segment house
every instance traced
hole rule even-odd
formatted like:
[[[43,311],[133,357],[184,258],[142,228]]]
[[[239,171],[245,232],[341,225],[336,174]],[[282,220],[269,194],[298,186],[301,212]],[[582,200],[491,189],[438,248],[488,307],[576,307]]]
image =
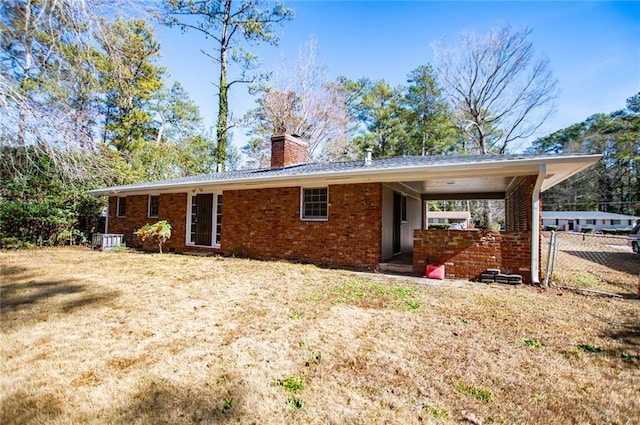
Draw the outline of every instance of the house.
[[[440,223],[447,224],[452,224],[462,229],[466,229],[471,227],[471,216],[470,212],[466,211],[427,211],[426,215],[427,223],[427,229],[430,224],[436,224]]]
[[[133,232],[148,222],[167,219],[173,227],[173,235],[166,246],[168,250],[183,251],[202,250],[261,259],[285,259],[351,268],[376,269],[380,262],[401,253],[412,257],[414,271],[421,274],[428,263],[445,263],[448,277],[474,278],[487,268],[500,268],[507,272],[524,274],[527,281],[538,282],[540,242],[540,193],[595,163],[601,155],[534,155],[397,157],[372,160],[369,151],[364,160],[333,163],[307,163],[307,144],[291,135],[272,136],[271,167],[263,169],[225,172],[106,188],[89,191],[96,196],[109,195],[108,232],[124,234],[128,244],[136,244]],[[426,201],[442,199],[504,199],[507,223],[505,231],[423,229]]]
[[[603,229],[631,229],[640,221],[640,217],[620,214],[596,211],[542,211],[542,223],[544,227],[549,226],[558,226],[558,230],[580,232],[584,226],[593,229],[593,231],[600,231]]]

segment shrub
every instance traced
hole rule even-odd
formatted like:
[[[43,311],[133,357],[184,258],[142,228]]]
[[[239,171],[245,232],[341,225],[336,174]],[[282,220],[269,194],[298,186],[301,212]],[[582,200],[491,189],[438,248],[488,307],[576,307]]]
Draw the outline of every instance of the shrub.
[[[143,241],[149,240],[156,243],[158,245],[160,253],[162,254],[162,247],[171,236],[171,231],[172,227],[166,220],[162,220],[150,225],[151,224],[147,224],[141,228],[134,233]]]
[[[620,235],[626,235],[630,233],[632,229],[626,228],[603,228],[602,231],[603,234]]]
[[[594,227],[588,226],[582,226],[581,228],[581,232],[584,233],[594,233]]]
[[[450,228],[450,224],[448,223],[429,223],[428,226],[429,228],[436,229],[448,229]]]
[[[544,230],[547,231],[556,231],[560,228],[559,227],[558,225],[546,225],[545,227],[544,225]]]

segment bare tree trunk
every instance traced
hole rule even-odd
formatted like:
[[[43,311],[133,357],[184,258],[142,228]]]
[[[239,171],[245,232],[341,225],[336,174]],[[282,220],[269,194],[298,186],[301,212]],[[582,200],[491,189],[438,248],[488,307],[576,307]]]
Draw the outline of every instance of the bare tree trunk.
[[[227,134],[228,126],[228,92],[229,86],[227,78],[227,66],[228,62],[227,53],[229,39],[228,38],[228,29],[231,10],[231,0],[225,0],[224,18],[222,20],[222,29],[220,45],[220,67],[219,92],[218,113],[216,133],[217,143],[215,154],[216,163],[221,164],[224,170],[226,155]]]

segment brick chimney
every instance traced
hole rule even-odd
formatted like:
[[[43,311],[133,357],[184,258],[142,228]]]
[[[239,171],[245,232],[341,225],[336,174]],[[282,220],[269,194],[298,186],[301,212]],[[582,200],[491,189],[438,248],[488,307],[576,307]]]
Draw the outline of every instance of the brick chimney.
[[[307,143],[293,135],[284,134],[282,135],[276,135],[271,137],[271,168],[280,168],[307,163],[308,159]]]

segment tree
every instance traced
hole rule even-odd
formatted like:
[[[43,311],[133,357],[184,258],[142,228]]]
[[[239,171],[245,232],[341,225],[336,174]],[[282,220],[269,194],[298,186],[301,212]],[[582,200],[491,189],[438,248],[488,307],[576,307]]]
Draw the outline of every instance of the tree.
[[[553,111],[557,90],[557,84],[550,71],[548,60],[535,58],[533,44],[528,40],[532,30],[517,31],[508,24],[492,30],[488,35],[464,34],[459,45],[447,47],[434,45],[436,69],[447,93],[456,110],[461,128],[472,142],[474,151],[481,154],[494,153],[505,153],[514,142],[525,139],[533,135]]]
[[[348,122],[347,109],[335,86],[328,81],[325,69],[318,57],[316,40],[312,39],[303,46],[298,55],[295,66],[289,67],[285,61],[274,85],[264,85],[259,90],[258,106],[246,114],[245,121],[250,127],[248,134],[251,138],[244,148],[244,152],[260,166],[267,166],[270,146],[269,137],[275,134],[296,134],[308,143],[308,153],[310,158],[321,158],[325,153],[325,149],[332,143],[339,143],[346,138],[346,127]]]
[[[156,133],[153,124],[151,106],[152,96],[162,88],[162,77],[164,70],[153,62],[160,56],[159,44],[155,39],[152,28],[142,20],[124,21],[120,20],[104,28],[104,38],[101,43],[104,53],[99,64],[100,82],[105,93],[103,141],[125,154],[130,154],[147,140],[152,140]]]
[[[545,193],[545,207],[554,210],[595,210],[633,214],[634,210],[633,206],[640,201],[640,139],[640,110],[635,106],[638,94],[627,99],[627,109],[617,111],[607,114],[602,113],[593,115],[582,122],[557,131],[545,137],[535,140],[529,152],[540,153],[602,153],[603,159],[595,166],[557,186]]]
[[[16,172],[28,170],[27,164],[38,165],[43,154],[55,162],[62,177],[70,181],[83,177],[88,178],[103,169],[104,163],[98,154],[93,132],[97,129],[99,92],[96,86],[96,53],[99,42],[96,36],[101,33],[102,23],[100,16],[106,6],[100,1],[89,0],[77,1],[55,1],[51,0],[31,1],[8,0],[0,3],[0,140],[3,147],[18,146],[23,151],[4,150],[13,154],[5,157],[13,164]]]
[[[212,41],[211,50],[202,52],[219,64],[219,79],[217,84],[218,96],[218,113],[216,129],[216,145],[215,156],[216,161],[224,166],[226,158],[228,132],[231,128],[228,97],[232,86],[239,83],[255,83],[260,77],[252,73],[257,67],[257,57],[242,46],[243,42],[265,42],[276,45],[278,41],[273,28],[275,24],[292,19],[293,15],[292,10],[285,8],[283,4],[278,2],[270,9],[261,7],[261,1],[208,0],[204,1],[166,0],[166,11],[161,21],[170,26],[177,26],[184,30],[196,30]],[[238,77],[230,80],[228,75],[229,59],[241,68]]]
[[[400,118],[402,87],[391,87],[385,80],[371,81],[366,79],[358,84],[351,82],[347,83],[361,94],[353,106],[355,115],[362,126],[360,135],[353,140],[362,149],[371,148],[375,157],[394,156],[401,152],[403,141],[406,137]]]
[[[408,155],[435,155],[455,152],[458,148],[459,136],[453,114],[436,79],[431,65],[424,65],[418,67],[409,73],[408,80],[409,85],[405,88],[402,100],[402,107],[400,113],[400,119],[406,128],[407,140],[402,146],[403,154]]]

